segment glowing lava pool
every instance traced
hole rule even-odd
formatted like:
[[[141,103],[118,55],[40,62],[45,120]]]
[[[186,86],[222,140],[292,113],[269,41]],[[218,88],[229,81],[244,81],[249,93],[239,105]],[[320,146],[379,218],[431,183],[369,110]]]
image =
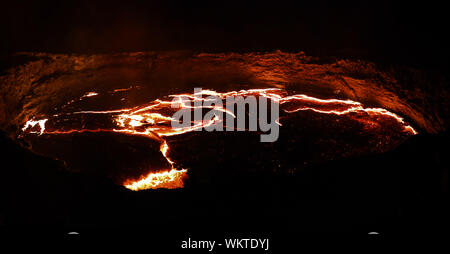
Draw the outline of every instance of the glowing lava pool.
[[[236,54],[200,55],[141,53],[112,55],[74,56],[43,54],[32,55],[40,60],[30,62],[14,71],[15,75],[23,75],[22,80],[6,75],[4,82],[10,81],[23,88],[16,93],[22,93],[26,100],[22,101],[20,112],[7,111],[14,120],[7,122],[19,138],[25,141],[33,152],[65,161],[69,172],[83,172],[111,179],[117,184],[132,190],[165,188],[172,189],[184,187],[186,182],[194,182],[204,177],[206,167],[210,173],[218,166],[207,161],[214,157],[219,162],[228,157],[237,158],[238,164],[247,158],[264,170],[277,174],[293,174],[305,167],[339,159],[389,151],[419,132],[403,118],[413,119],[422,129],[430,128],[422,114],[385,86],[396,84],[388,74],[380,72],[370,65],[354,62],[343,61],[330,64],[317,64],[303,53],[291,54],[278,52],[271,54]],[[248,122],[245,128],[232,127],[230,132],[208,132],[203,129],[225,122],[223,117],[200,122],[196,121],[186,128],[172,128],[173,114],[178,110],[203,110],[201,115],[211,109],[236,119],[235,113],[226,108],[225,97],[246,97],[252,96],[266,99],[279,106],[279,117],[276,121],[280,130],[279,138],[273,143],[259,143],[257,137],[265,131],[248,132]],[[225,101],[223,106],[190,106],[172,100],[182,97],[193,104],[206,101],[205,97],[213,95]],[[200,93],[193,92],[196,86],[204,89]],[[250,156],[242,151],[253,151]],[[246,109],[247,116],[253,113]]]

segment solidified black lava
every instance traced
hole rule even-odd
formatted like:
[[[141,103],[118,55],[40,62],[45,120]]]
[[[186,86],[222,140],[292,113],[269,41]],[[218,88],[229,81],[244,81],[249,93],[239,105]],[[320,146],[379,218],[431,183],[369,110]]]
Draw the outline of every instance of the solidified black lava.
[[[53,135],[45,135],[41,136],[31,135],[26,140],[32,144],[31,150],[39,154],[45,155],[65,161],[70,172],[82,172],[98,176],[108,177],[113,180],[116,184],[122,185],[128,178],[137,179],[141,176],[149,173],[149,169],[153,171],[167,170],[170,166],[159,150],[160,144],[154,140],[139,136],[132,136],[120,133],[104,132],[98,133],[80,133]]]
[[[3,163],[0,171],[2,182],[0,194],[5,201],[0,211],[0,223],[6,226],[51,225],[61,230],[103,227],[130,228],[157,234],[191,228],[205,228],[211,230],[244,230],[282,232],[337,231],[374,231],[389,232],[448,227],[448,154],[449,136],[435,133],[448,129],[447,112],[441,108],[449,102],[439,100],[429,108],[431,95],[420,88],[405,90],[392,73],[381,72],[371,63],[347,61],[323,63],[302,54],[287,54],[279,52],[267,54],[196,54],[172,52],[79,56],[32,54],[36,58],[2,76],[0,119]],[[189,178],[184,189],[168,190],[162,189],[133,192],[119,185],[125,177],[143,174],[145,168],[160,169],[169,166],[160,153],[160,142],[148,138],[116,133],[80,133],[47,135],[29,134],[19,137],[24,123],[32,117],[85,110],[107,110],[135,106],[170,94],[191,91],[195,87],[205,87],[222,91],[267,87],[281,87],[293,93],[303,93],[321,98],[352,99],[373,107],[382,107],[404,116],[420,133],[414,136],[406,135],[392,123],[375,131],[367,131],[362,123],[348,118],[305,111],[290,119],[282,119],[279,142],[263,144],[259,142],[259,132],[191,133],[165,138],[171,147],[170,155],[176,162],[176,166],[189,168]],[[60,124],[66,127],[107,126],[111,123],[100,116],[78,117],[76,121]],[[85,97],[80,101],[71,101],[88,93],[97,91],[100,101]]]

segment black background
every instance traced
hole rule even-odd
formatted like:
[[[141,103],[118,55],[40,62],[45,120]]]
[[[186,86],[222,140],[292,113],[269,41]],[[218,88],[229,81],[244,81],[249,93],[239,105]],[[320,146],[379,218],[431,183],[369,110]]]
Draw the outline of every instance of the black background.
[[[192,50],[202,52],[245,51],[272,51],[278,49],[285,51],[305,51],[307,55],[324,56],[353,57],[375,60],[380,63],[401,64],[433,70],[446,71],[448,66],[447,11],[444,1],[373,1],[369,2],[327,1],[200,1],[95,1],[81,0],[79,1],[11,1],[2,4],[1,17],[2,31],[1,56],[9,56],[12,52],[27,51],[76,53],[88,53],[165,50]]]

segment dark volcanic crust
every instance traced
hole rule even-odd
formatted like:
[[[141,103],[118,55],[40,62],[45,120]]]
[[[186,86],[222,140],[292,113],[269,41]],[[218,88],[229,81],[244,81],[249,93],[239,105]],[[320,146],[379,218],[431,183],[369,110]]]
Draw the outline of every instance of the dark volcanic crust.
[[[278,87],[297,93],[303,93],[320,98],[335,98],[356,100],[369,107],[381,107],[399,114],[411,122],[414,127],[429,133],[444,131],[448,128],[448,103],[446,99],[450,97],[441,80],[430,81],[418,72],[398,71],[382,72],[372,63],[361,61],[339,60],[323,62],[302,53],[285,53],[277,51],[272,53],[250,53],[198,54],[177,51],[160,53],[152,52],[128,53],[105,55],[68,55],[40,53],[24,53],[31,58],[29,62],[8,71],[6,75],[0,77],[0,128],[14,135],[30,117],[51,113],[70,99],[79,97],[94,87],[98,91],[119,88],[126,86],[140,86],[143,91],[132,95],[128,99],[127,105],[133,106],[169,94],[190,91],[195,87],[211,88],[220,91],[235,89]]]

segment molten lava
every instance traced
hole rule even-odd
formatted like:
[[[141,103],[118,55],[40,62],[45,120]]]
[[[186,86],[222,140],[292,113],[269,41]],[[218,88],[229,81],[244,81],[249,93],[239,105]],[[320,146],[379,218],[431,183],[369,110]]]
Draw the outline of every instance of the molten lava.
[[[135,191],[140,190],[162,188],[170,189],[183,187],[187,174],[187,169],[177,169],[174,162],[169,157],[169,147],[164,137],[178,135],[194,131],[224,121],[216,117],[210,121],[192,121],[191,126],[183,128],[173,128],[170,123],[175,119],[171,116],[177,111],[181,109],[193,110],[198,109],[193,102],[205,102],[204,96],[213,95],[223,99],[229,96],[262,96],[279,104],[281,110],[287,115],[302,111],[308,110],[323,114],[345,115],[368,126],[366,128],[376,128],[374,123],[378,122],[382,119],[396,122],[401,126],[402,131],[410,135],[417,134],[416,130],[405,122],[403,118],[394,113],[382,108],[366,108],[360,103],[352,100],[322,99],[311,97],[303,94],[289,95],[283,89],[269,88],[267,89],[255,89],[225,92],[223,93],[211,90],[203,90],[199,93],[171,95],[165,100],[158,99],[144,105],[130,108],[100,111],[80,111],[57,114],[38,120],[33,118],[26,123],[22,130],[24,132],[43,134],[65,134],[83,132],[117,132],[144,136],[160,142],[160,152],[172,167],[164,171],[150,173],[138,179],[128,179],[122,184],[127,188]],[[79,115],[92,116],[105,115],[104,121],[98,121],[97,126],[90,128],[79,121]],[[225,107],[213,105],[215,106],[199,106],[203,109],[219,111],[237,117]],[[89,92],[82,96],[80,100],[87,97],[98,96],[97,92]],[[187,104],[182,101],[182,97],[188,99],[191,103]],[[66,124],[69,119],[72,125]],[[281,125],[279,118],[276,122]],[[116,89],[112,92],[120,91]],[[175,98],[175,100],[168,99]]]
[[[177,188],[181,188],[185,185],[183,181],[187,176],[187,170],[183,169],[184,170],[179,170],[171,169],[173,170],[154,173],[151,173],[147,176],[140,180],[134,181],[130,181],[130,183],[124,183],[125,187],[134,191],[148,189],[164,188],[171,189]]]

